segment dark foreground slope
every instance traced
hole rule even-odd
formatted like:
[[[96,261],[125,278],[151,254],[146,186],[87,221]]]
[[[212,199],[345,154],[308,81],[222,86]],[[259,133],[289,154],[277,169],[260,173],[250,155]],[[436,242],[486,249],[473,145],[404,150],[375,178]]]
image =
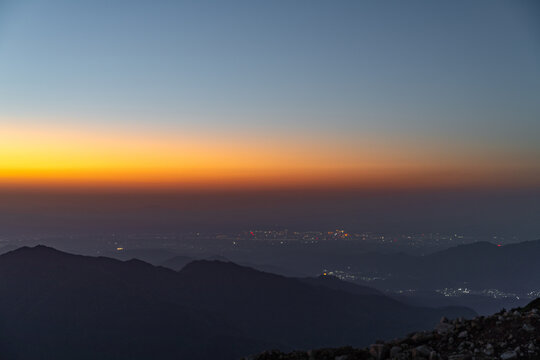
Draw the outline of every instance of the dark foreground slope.
[[[540,298],[523,308],[510,311],[503,311],[488,317],[477,317],[471,320],[458,319],[451,321],[443,318],[433,331],[428,331],[413,333],[406,337],[386,342],[379,342],[367,348],[359,348],[345,347],[283,353],[279,351],[267,351],[261,354],[248,356],[245,360],[379,360],[386,359],[401,360],[418,359],[441,360],[476,360],[499,359],[504,360],[521,359],[540,360]]]
[[[461,308],[433,309],[408,306],[377,293],[325,281],[292,279],[218,261],[198,261],[188,264],[180,273],[136,260],[127,261],[72,255],[42,246],[32,248],[22,248],[0,256],[0,359],[232,359],[271,348],[289,349],[348,345],[363,346],[379,338],[390,338],[412,330],[430,328],[442,316],[474,316],[471,311]]]

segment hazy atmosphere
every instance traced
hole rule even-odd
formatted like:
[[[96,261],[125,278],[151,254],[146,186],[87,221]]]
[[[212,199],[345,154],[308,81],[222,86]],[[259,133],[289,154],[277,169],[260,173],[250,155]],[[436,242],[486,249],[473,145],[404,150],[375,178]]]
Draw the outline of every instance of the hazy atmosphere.
[[[515,233],[530,239],[538,235],[540,172],[540,71],[540,41],[539,6],[534,2],[467,1],[447,3],[405,2],[194,2],[92,1],[1,1],[0,5],[0,187],[2,228],[14,232],[22,222],[43,231],[49,226],[69,230],[65,215],[76,224],[122,230],[122,221],[115,225],[104,220],[109,212],[122,211],[123,221],[142,221],[149,229],[161,226],[172,228],[225,225],[243,228],[259,225],[312,227],[320,222],[329,227],[362,226],[379,231],[388,226],[423,232],[422,226],[459,231]],[[224,225],[223,216],[238,216]],[[178,202],[162,193],[174,193]],[[110,193],[125,194],[111,200]],[[194,206],[198,212],[185,213]]]

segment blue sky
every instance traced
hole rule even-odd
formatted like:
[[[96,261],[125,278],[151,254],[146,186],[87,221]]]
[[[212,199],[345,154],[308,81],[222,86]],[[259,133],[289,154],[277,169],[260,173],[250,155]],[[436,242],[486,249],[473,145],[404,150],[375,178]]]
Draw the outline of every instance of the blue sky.
[[[0,115],[35,119],[99,122],[150,122],[157,126],[166,125],[194,126],[189,119],[198,119],[200,125],[223,127],[249,127],[312,126],[322,130],[335,131],[366,128],[423,131],[501,131],[530,136],[530,127],[539,132],[540,58],[540,7],[531,2],[466,1],[448,2],[264,1],[207,2],[203,1],[100,1],[84,2],[62,1],[4,1],[0,29]]]

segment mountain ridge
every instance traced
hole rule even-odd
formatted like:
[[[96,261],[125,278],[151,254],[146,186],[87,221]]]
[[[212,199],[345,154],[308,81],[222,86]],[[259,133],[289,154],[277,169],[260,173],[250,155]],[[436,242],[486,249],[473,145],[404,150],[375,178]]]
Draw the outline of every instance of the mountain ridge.
[[[382,295],[364,295],[307,283],[301,280],[263,272],[231,263],[204,260],[195,262],[178,272],[138,260],[124,261],[102,257],[75,255],[42,246],[19,249],[0,256],[0,339],[0,350],[20,359],[48,358],[61,359],[92,359],[146,359],[154,355],[164,359],[188,358],[195,359],[234,359],[246,354],[277,347],[286,350],[324,345],[365,344],[379,337],[388,338],[413,329],[427,328],[443,315],[454,316],[475,316],[473,311],[463,308],[436,309],[410,306]],[[61,355],[53,351],[54,347],[62,349]]]

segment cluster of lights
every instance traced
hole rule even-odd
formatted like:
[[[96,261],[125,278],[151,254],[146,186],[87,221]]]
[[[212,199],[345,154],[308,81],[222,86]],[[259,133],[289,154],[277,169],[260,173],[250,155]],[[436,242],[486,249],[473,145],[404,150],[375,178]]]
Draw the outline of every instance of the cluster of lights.
[[[436,292],[445,296],[446,297],[458,297],[464,295],[476,295],[487,296],[495,299],[500,298],[513,298],[518,300],[523,297],[527,297],[531,298],[535,296],[530,296],[530,294],[534,294],[534,291],[526,295],[525,296],[513,293],[508,293],[501,291],[497,289],[491,289],[475,290],[467,288],[444,288],[435,290]]]

